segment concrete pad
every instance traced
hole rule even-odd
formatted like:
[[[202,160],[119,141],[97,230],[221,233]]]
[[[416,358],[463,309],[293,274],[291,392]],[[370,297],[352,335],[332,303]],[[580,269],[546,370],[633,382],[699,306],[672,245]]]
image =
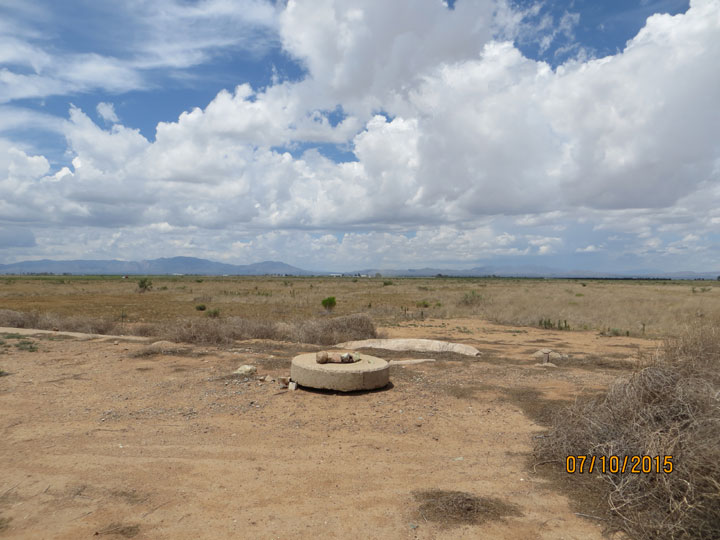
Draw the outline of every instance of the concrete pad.
[[[293,359],[291,365],[291,379],[302,386],[319,389],[324,389],[342,391],[370,390],[385,387],[389,382],[389,363],[383,359],[367,355],[352,354],[360,357],[360,361],[343,364],[337,363],[317,364],[315,352],[298,355]]]
[[[94,334],[66,331],[58,331],[22,328],[6,327],[0,327],[0,334],[11,333],[30,336],[49,335],[69,337],[81,340],[112,341],[140,342],[138,343],[149,342],[151,338],[145,337],[120,335],[98,334]]]
[[[346,342],[336,345],[336,347],[357,349],[368,348],[378,348],[396,351],[448,352],[452,352],[475,357],[482,355],[476,348],[465,344],[453,343],[438,340],[405,338],[396,338],[394,339],[372,339]]]

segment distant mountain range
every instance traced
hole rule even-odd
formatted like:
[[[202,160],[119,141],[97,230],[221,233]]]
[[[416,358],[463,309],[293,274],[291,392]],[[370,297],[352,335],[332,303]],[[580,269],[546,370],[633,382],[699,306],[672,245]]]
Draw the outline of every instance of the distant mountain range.
[[[139,261],[103,260],[80,260],[60,261],[48,260],[26,261],[8,264],[0,264],[0,274],[45,274],[110,275],[161,275],[184,274],[207,275],[280,275],[299,276],[322,275],[351,275],[374,276],[378,274],[387,277],[429,277],[441,275],[446,276],[469,277],[495,276],[502,277],[531,277],[560,278],[565,277],[619,279],[623,278],[702,279],[716,280],[720,272],[676,272],[666,273],[650,270],[612,273],[582,270],[573,270],[567,271],[538,266],[487,266],[464,269],[431,268],[409,269],[364,269],[351,272],[335,273],[328,271],[309,271],[276,261],[267,261],[245,265],[228,264],[192,257],[173,257]]]
[[[716,280],[720,272],[703,272],[699,273],[690,271],[671,272],[671,273],[647,270],[620,272],[607,272],[584,270],[560,270],[547,267],[525,265],[527,266],[486,266],[467,269],[428,268],[414,269],[368,269],[357,272],[363,275],[374,275],[378,273],[387,277],[426,277],[430,276],[479,277],[493,276],[502,277],[555,278],[581,278],[612,279],[634,278],[639,279],[679,279]]]
[[[137,261],[103,260],[80,260],[60,261],[48,260],[26,261],[9,264],[0,264],[0,274],[24,274],[37,273],[101,275],[160,275],[183,274],[216,275],[312,275],[312,273],[281,262],[268,261],[245,265],[237,265],[221,263],[208,260],[190,257],[173,257],[149,260]]]

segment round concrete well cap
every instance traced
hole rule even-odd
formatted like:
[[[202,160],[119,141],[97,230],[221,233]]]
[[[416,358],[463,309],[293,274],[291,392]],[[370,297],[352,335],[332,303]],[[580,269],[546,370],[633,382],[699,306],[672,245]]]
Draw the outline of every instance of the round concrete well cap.
[[[352,352],[353,356],[361,358],[357,362],[341,364],[335,363],[318,364],[316,360],[316,353],[307,353],[296,356],[291,362],[291,379],[300,385],[311,388],[344,391],[370,390],[385,387],[389,382],[389,363],[383,359],[371,356],[343,350],[344,351],[327,351],[341,353]]]

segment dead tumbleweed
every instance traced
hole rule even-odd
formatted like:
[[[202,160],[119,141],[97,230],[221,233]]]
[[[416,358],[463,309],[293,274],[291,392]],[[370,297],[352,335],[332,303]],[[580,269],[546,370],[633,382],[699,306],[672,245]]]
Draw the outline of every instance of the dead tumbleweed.
[[[564,468],[566,456],[618,456],[620,464],[628,456],[649,456],[663,465],[662,470],[642,473],[597,471],[604,482],[595,484],[594,490],[603,485],[609,506],[608,519],[609,529],[624,531],[633,538],[645,539],[720,538],[720,394],[720,327],[704,323],[686,331],[682,336],[667,341],[657,357],[645,368],[615,382],[605,394],[598,397],[582,399],[558,414],[549,433],[540,439],[536,449],[538,461],[554,459]],[[672,471],[666,463],[667,456],[672,464]]]

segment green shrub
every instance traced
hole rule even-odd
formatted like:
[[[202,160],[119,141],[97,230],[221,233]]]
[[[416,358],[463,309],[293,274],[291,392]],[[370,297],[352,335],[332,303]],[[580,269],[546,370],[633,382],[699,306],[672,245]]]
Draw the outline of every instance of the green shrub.
[[[217,308],[206,311],[208,312],[207,313],[207,316],[211,318],[218,318],[220,315],[220,310]]]
[[[198,311],[205,311],[206,309],[206,305],[204,304],[199,304],[195,306],[195,309]]]
[[[336,298],[333,296],[323,299],[321,302],[322,305],[328,312],[333,310],[335,308],[336,304]]]
[[[138,280],[138,288],[139,292],[143,293],[146,292],[152,288],[152,282],[149,278],[145,277]]]
[[[393,281],[389,280],[385,280],[384,282],[383,280],[383,286],[389,286],[394,284]]]

